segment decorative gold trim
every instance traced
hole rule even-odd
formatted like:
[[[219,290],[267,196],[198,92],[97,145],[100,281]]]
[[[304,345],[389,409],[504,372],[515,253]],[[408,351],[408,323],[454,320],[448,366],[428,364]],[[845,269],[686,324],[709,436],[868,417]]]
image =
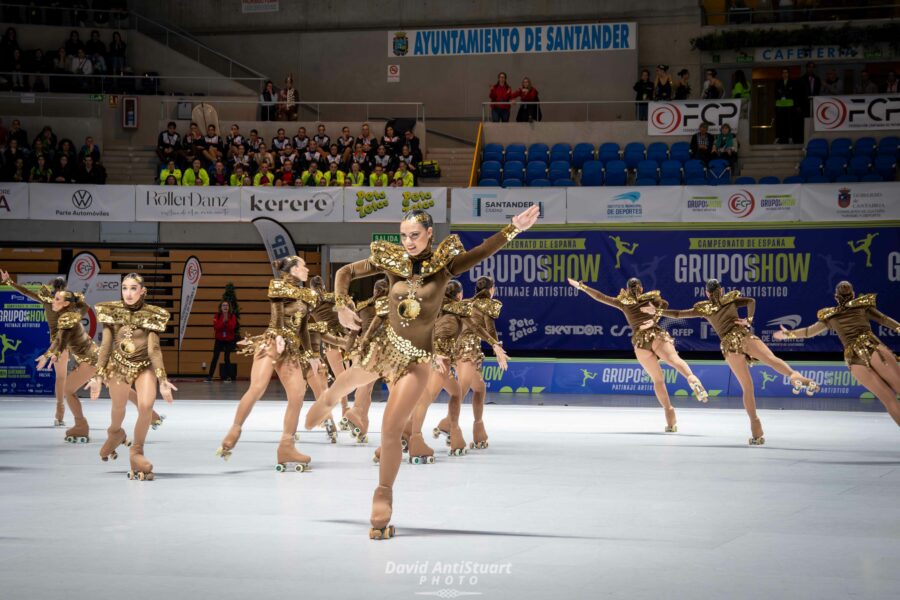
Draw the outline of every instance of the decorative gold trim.
[[[95,308],[98,321],[103,324],[129,326],[159,333],[164,332],[170,316],[169,312],[162,308],[146,303],[138,310],[130,310],[125,306],[123,301],[98,303]]]
[[[57,323],[57,328],[64,330],[72,329],[72,328],[81,323],[81,316],[80,312],[66,311],[59,316]]]
[[[519,229],[513,224],[508,224],[510,225],[505,226],[501,231],[506,238],[507,242],[512,240],[519,234],[523,232],[523,230]]]
[[[413,273],[412,261],[408,254],[402,246],[382,241],[375,241],[370,244],[371,254],[370,261],[379,268],[404,278],[409,278]],[[441,242],[430,258],[421,261],[421,276],[426,277],[442,270],[458,255],[464,252],[464,248],[458,235],[451,234]]]
[[[498,300],[490,298],[478,298],[473,301],[474,308],[487,315],[493,319],[497,319],[499,317],[502,307],[502,302]]]

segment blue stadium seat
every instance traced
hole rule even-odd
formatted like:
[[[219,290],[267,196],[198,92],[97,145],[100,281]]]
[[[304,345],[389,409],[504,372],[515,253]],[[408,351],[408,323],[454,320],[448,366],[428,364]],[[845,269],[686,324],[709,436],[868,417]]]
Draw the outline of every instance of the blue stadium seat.
[[[691,178],[686,180],[686,185],[693,186],[703,185],[707,185],[707,181],[705,177],[701,178]]]
[[[533,143],[528,148],[527,156],[529,162],[536,161],[540,161],[546,164],[549,163],[549,149],[546,143]]]
[[[680,177],[676,178],[666,178],[664,177],[660,179],[659,186],[681,186],[681,181]]]
[[[864,156],[871,159],[875,152],[877,145],[875,138],[871,137],[863,137],[857,139],[853,144],[853,156]]]
[[[506,148],[506,153],[513,152],[519,152],[523,154],[526,152],[526,148],[525,144],[518,143],[509,144]]]
[[[479,181],[479,187],[499,187],[500,185],[498,179],[486,178]]]
[[[854,183],[859,182],[859,178],[857,175],[849,174],[843,174],[838,177],[836,181],[838,183]]]
[[[683,164],[691,159],[690,144],[682,141],[673,143],[670,150],[670,159],[677,160]]]
[[[677,180],[680,184],[682,173],[682,163],[676,160],[670,159],[663,162],[660,166],[660,178],[668,180]]]
[[[606,143],[602,143],[599,148],[597,158],[605,164],[609,162],[620,158],[620,148],[618,144],[613,142],[608,142]]]
[[[551,187],[551,182],[547,179],[543,178],[539,178],[531,181],[528,185],[531,187]]]
[[[524,179],[525,169],[524,163],[519,161],[507,161],[503,169],[503,173],[504,179],[509,178]]]
[[[572,149],[568,143],[557,143],[552,146],[550,152],[550,162],[561,161],[570,162]]]
[[[493,161],[501,163],[505,160],[504,159],[503,154],[499,152],[489,151],[485,151],[482,157],[483,161]]]
[[[654,178],[639,178],[635,180],[634,186],[656,186],[658,181]]]
[[[849,161],[847,173],[855,176],[858,178],[870,172],[872,164],[871,166],[870,158],[865,156],[854,156]]]
[[[886,181],[894,181],[896,177],[896,158],[886,154],[877,154],[873,166],[874,172],[878,174]]]
[[[512,162],[510,161],[519,162],[525,164],[526,160],[526,156],[524,150],[507,150],[505,156],[505,162]]]
[[[628,144],[627,144],[623,153],[623,158],[626,165],[629,170],[636,170],[638,163],[646,158],[644,144],[640,142],[633,142]]]
[[[808,141],[805,151],[806,157],[817,157],[823,160],[829,155],[829,146],[827,140],[820,138],[815,138]]]
[[[804,178],[798,175],[794,175],[785,177],[783,183],[788,184],[801,184],[805,182]]]
[[[809,177],[805,178],[805,183],[811,184],[830,183],[830,181],[825,175],[821,174],[814,174]]]
[[[839,176],[845,174],[847,165],[846,161],[843,157],[837,156],[831,156],[825,160],[824,167],[824,175],[832,181],[836,180]]]
[[[603,183],[603,164],[597,160],[590,160],[584,163],[582,170],[581,185],[584,186],[601,186]]]
[[[627,182],[627,171],[626,162],[619,160],[614,160],[606,164],[605,169],[605,185],[610,186],[624,186]]]
[[[496,143],[485,143],[483,150],[485,153],[492,152],[503,154],[503,148],[502,144]]]
[[[896,136],[887,136],[879,140],[877,154],[887,154],[895,157],[900,156],[900,137]]]
[[[575,181],[569,178],[565,178],[563,179],[558,179],[553,181],[552,186],[555,187],[568,187],[576,185]]]
[[[841,156],[848,159],[851,155],[852,141],[848,138],[837,138],[832,141],[829,156]]]
[[[517,187],[522,187],[523,185],[521,180],[516,178],[504,178],[502,183],[502,187],[506,188]]]
[[[735,185],[752,185],[756,184],[756,178],[749,176],[740,176],[735,179],[734,182]]]
[[[728,184],[731,180],[731,169],[730,164],[727,160],[719,159],[714,159],[709,162],[708,171],[708,179],[715,180],[715,184]]]
[[[647,159],[639,162],[636,171],[636,179],[652,179],[655,183],[658,178],[658,173],[659,167],[656,161]]]
[[[529,161],[527,164],[525,174],[525,181],[527,185],[531,185],[531,182],[536,179],[545,179],[547,175],[547,164],[541,161]]]
[[[698,179],[706,179],[706,168],[702,161],[696,159],[692,159],[684,163],[684,176],[685,180]]]
[[[481,166],[482,177],[485,177],[484,172],[494,172],[499,173],[502,167],[500,162],[496,161],[484,161]]]
[[[861,178],[861,182],[882,182],[886,180],[878,173],[868,173]]]
[[[817,157],[807,157],[802,159],[798,167],[798,174],[806,179],[813,175],[822,174],[822,160]]]
[[[568,161],[559,160],[551,162],[549,170],[551,180],[557,179],[568,178],[570,175],[570,167]]]
[[[572,164],[573,168],[580,170],[586,161],[594,159],[594,148],[592,144],[588,143],[579,143],[574,147],[572,158]]]
[[[662,142],[654,142],[649,145],[647,149],[647,159],[656,161],[659,165],[668,159],[668,147],[666,143]]]
[[[758,184],[767,185],[771,185],[778,184],[781,182],[779,178],[775,176],[765,176],[759,179]]]

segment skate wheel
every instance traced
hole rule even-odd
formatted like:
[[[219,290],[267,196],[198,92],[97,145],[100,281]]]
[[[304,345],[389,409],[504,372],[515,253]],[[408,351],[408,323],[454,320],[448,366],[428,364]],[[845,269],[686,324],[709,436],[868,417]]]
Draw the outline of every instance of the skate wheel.
[[[65,439],[66,442],[70,443],[74,443],[75,441],[75,439],[71,436],[66,436]]]
[[[89,443],[90,439],[89,437],[79,437],[78,440],[79,443]]]
[[[278,472],[284,472],[285,470],[285,466],[286,465],[278,463],[280,464],[276,464],[275,469]]]
[[[441,432],[438,428],[434,428],[432,433],[434,438],[436,439],[440,437]]]
[[[136,475],[133,471],[129,471],[127,474],[128,479],[131,480],[135,479],[135,475]]]
[[[123,443],[124,446],[129,448],[132,446],[132,442],[126,438]]]
[[[305,465],[301,464],[298,464],[294,466],[294,471],[297,472],[303,472],[309,468]]]
[[[362,432],[360,428],[358,427],[354,427],[352,431],[354,436],[356,437],[360,436]]]
[[[145,480],[146,476],[143,472],[138,472],[137,476],[138,480],[143,481]]]
[[[149,481],[155,480],[154,479],[154,475],[151,471],[150,473],[145,474],[144,480]]]
[[[369,534],[370,539],[375,540],[389,539],[395,536],[395,529],[392,525],[385,528],[379,529],[371,528]]]
[[[409,461],[412,465],[413,464],[417,465],[421,463],[421,461],[420,457],[412,457],[412,455],[409,459]]]
[[[114,460],[116,460],[118,457],[117,452],[113,451],[108,456]]]
[[[426,463],[429,464],[433,464],[435,463],[435,459],[433,456],[429,456],[428,458],[427,456]]]

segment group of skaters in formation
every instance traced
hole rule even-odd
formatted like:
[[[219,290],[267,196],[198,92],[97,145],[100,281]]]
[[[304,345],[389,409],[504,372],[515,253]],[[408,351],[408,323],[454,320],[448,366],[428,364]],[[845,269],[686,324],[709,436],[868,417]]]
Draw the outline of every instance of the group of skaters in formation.
[[[312,458],[296,450],[296,436],[307,382],[317,399],[304,419],[306,429],[323,426],[334,442],[338,427],[347,430],[358,443],[366,443],[372,388],[382,378],[390,389],[381,427],[381,446],[374,453],[380,476],[372,501],[370,539],[392,538],[392,491],[404,451],[412,464],[434,463],[434,451],[424,442],[422,431],[427,410],[443,389],[450,395],[447,414],[433,431],[435,438],[445,434],[450,455],[462,456],[470,449],[487,449],[488,439],[483,420],[485,385],[481,375],[482,341],[490,344],[502,369],[508,361],[493,324],[501,309],[491,277],[478,278],[473,299],[463,299],[463,287],[454,279],[496,252],[535,223],[539,209],[535,205],[513,218],[512,223],[468,251],[454,234],[435,245],[432,219],[426,211],[412,210],[400,223],[400,245],[373,241],[369,258],[338,269],[331,294],[298,255],[280,259],[274,265],[278,274],[268,285],[271,319],[264,333],[243,339],[241,352],[253,357],[249,387],[240,400],[233,422],[216,454],[226,460],[234,454],[246,419],[276,373],[287,395],[287,405],[276,455],[276,470],[308,471]],[[143,277],[135,272],[122,278],[122,300],[95,305],[96,318],[104,327],[99,348],[81,326],[87,308],[82,295],[67,290],[61,278],[35,292],[13,282],[1,269],[2,282],[43,304],[50,330],[50,348],[37,359],[39,369],[56,368],[57,411],[55,425],[63,425],[63,397],[76,420],[64,439],[69,442],[89,442],[89,428],[76,392],[84,385],[95,400],[105,383],[112,401],[111,422],[99,457],[116,459],[119,445],[130,446],[130,479],[153,480],[153,466],[143,454],[148,429],[163,423],[153,408],[158,390],[168,403],[177,389],[167,379],[159,339],[171,315],[164,309],[147,303]],[[665,414],[667,432],[677,432],[676,416],[665,386],[660,361],[668,362],[687,380],[698,401],[706,402],[709,394],[676,350],[673,339],[659,324],[660,318],[706,318],[720,337],[722,354],[742,386],[744,405],[750,421],[750,445],[764,445],[763,427],[758,417],[749,365],[758,360],[790,379],[795,393],[814,394],[820,387],[778,358],[751,330],[756,302],[711,280],[706,284],[706,299],[685,310],[671,310],[658,291],[644,291],[635,277],[614,297],[570,279],[569,283],[594,299],[622,311],[631,328],[636,357],[647,372]],[[835,291],[836,305],[819,311],[814,325],[775,333],[777,340],[813,337],[830,329],[836,332],[845,348],[845,359],[853,375],[882,402],[893,419],[900,425],[900,369],[892,352],[872,333],[871,319],[900,333],[900,324],[876,310],[874,294],[856,295],[850,282],[840,282]],[[474,418],[472,442],[467,445],[459,425],[461,403],[471,389]],[[352,280],[380,275],[371,298],[356,302],[347,294]],[[130,443],[122,427],[127,401],[137,404],[138,416]],[[332,411],[340,402],[343,415],[336,424]],[[65,370],[71,356],[79,366],[69,374]],[[347,396],[355,391],[353,407],[348,407]],[[328,366],[335,376],[328,387]]]

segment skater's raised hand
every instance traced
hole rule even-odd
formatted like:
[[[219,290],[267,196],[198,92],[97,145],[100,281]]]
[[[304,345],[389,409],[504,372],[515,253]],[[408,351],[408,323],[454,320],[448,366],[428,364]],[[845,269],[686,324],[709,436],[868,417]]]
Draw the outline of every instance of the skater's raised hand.
[[[787,335],[790,330],[786,329],[783,324],[780,327],[780,331],[775,331],[773,334],[773,339],[777,341],[782,341],[788,339]]]
[[[99,398],[102,387],[102,383],[100,379],[96,377],[92,377],[86,384],[83,389],[90,391],[90,400],[96,400]]]
[[[340,308],[337,312],[338,319],[341,325],[350,330],[357,331],[361,329],[361,320],[354,310],[346,306]]]
[[[568,283],[573,287],[577,289],[582,290],[584,285],[580,282],[571,278],[567,278]]]
[[[276,351],[278,355],[283,354],[285,347],[285,339],[280,335],[276,337],[275,342]]]
[[[655,321],[651,320],[647,320],[640,323],[639,328],[641,330],[646,330],[656,325]]]
[[[499,366],[504,373],[508,368],[508,356],[502,346],[501,347],[499,344],[492,346],[494,352]]]
[[[526,210],[512,218],[512,223],[518,230],[525,231],[531,228],[537,220],[540,214],[540,205],[534,204]]]
[[[172,404],[173,402],[173,397],[172,392],[178,390],[172,383],[167,380],[165,380],[160,383],[159,389],[161,394],[163,398],[167,403]]]
[[[449,371],[449,358],[445,356],[438,355],[434,355],[434,364],[438,372],[442,375],[446,375]]]
[[[37,370],[44,370],[45,368],[49,369],[53,367],[57,361],[57,355],[51,355],[49,356],[45,354],[40,356],[35,360],[37,364],[36,366]]]

